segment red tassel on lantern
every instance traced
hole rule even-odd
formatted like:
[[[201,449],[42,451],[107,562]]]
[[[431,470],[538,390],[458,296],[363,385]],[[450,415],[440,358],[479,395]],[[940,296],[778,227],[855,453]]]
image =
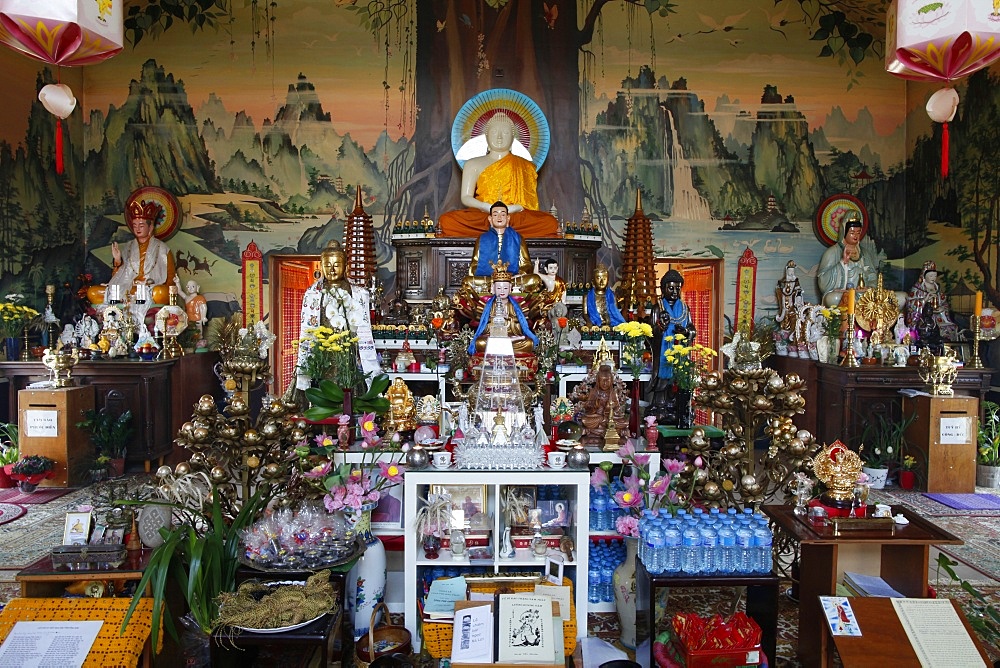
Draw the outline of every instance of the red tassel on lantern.
[[[949,174],[949,123],[944,121],[942,131],[941,164],[941,175],[943,179],[947,179]]]
[[[56,173],[60,175],[64,173],[63,140],[63,135],[61,119],[57,118],[55,134],[55,167]]]

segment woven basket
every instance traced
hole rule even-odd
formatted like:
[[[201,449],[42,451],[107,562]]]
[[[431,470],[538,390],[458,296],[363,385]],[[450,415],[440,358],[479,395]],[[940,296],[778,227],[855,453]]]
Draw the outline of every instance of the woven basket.
[[[395,654],[403,654],[408,655],[412,652],[411,637],[409,632],[405,627],[388,624],[389,611],[384,602],[380,602],[374,609],[372,613],[368,634],[355,643],[355,665],[361,668],[368,668],[371,663],[380,657]],[[380,609],[383,611],[383,624],[376,628],[376,617]]]
[[[441,623],[422,621],[423,645],[434,659],[449,657],[452,649],[453,623]],[[563,622],[565,656],[571,656],[575,650],[577,641],[577,631],[575,598],[572,591],[572,582],[564,576],[562,585],[571,587],[570,600],[570,614]],[[516,593],[533,593],[538,580],[526,581],[503,581],[502,584],[510,588]],[[494,594],[497,583],[489,580],[479,581],[469,579],[468,583],[471,591]]]

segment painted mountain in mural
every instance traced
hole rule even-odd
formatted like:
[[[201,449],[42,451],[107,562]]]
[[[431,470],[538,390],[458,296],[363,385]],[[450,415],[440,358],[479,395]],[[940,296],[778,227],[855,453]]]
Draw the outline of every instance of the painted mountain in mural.
[[[354,203],[354,186],[361,183],[366,195],[366,204],[385,202],[387,189],[385,178],[376,161],[392,161],[405,146],[405,142],[382,142],[369,154],[347,134],[337,132],[331,113],[324,109],[314,86],[303,73],[299,75],[295,83],[289,84],[284,104],[277,109],[273,120],[265,119],[259,132],[245,111],[231,113],[219,96],[212,94],[196,113],[207,150],[218,171],[219,181],[227,191],[240,192],[274,199],[290,210],[301,212],[329,212],[341,217]]]
[[[790,103],[766,98],[777,95],[777,91],[765,91],[767,110],[743,121],[738,116],[728,136],[741,133],[748,137],[748,149],[743,157],[729,149],[697,94],[689,90],[683,77],[669,84],[663,77],[657,81],[652,70],[644,65],[636,78],[626,78],[618,95],[597,118],[595,129],[582,138],[581,154],[601,189],[603,204],[613,215],[631,211],[636,187],[641,188],[646,212],[676,219],[708,221],[728,215],[739,217],[763,210],[769,196],[775,196],[779,208],[795,219],[810,218],[822,196],[822,172],[809,140],[808,128],[804,116]]]

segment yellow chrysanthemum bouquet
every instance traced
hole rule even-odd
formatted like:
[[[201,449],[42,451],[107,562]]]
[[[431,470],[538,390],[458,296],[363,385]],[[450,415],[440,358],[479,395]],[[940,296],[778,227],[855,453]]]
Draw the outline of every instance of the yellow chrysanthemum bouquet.
[[[329,379],[341,387],[353,388],[363,376],[358,368],[358,337],[349,331],[337,331],[325,326],[306,329],[306,337],[296,343],[301,347],[308,347],[308,352],[304,357],[300,372],[316,381]]]
[[[24,299],[24,295],[18,294],[10,294],[6,296],[7,301],[0,303],[0,338],[17,338],[21,335],[26,325],[35,317],[39,315],[38,311],[21,303]]]
[[[680,389],[689,391],[694,389],[698,377],[708,370],[709,360],[718,354],[715,350],[697,343],[690,345],[684,345],[687,338],[684,334],[666,335],[664,339],[669,342],[673,342],[673,346],[665,350],[665,363],[673,368],[673,381]]]
[[[646,350],[646,342],[652,335],[652,327],[648,323],[636,321],[627,321],[615,326],[614,330],[620,334],[622,347],[621,354],[622,363],[629,368],[633,378],[637,378],[645,369],[644,355]]]

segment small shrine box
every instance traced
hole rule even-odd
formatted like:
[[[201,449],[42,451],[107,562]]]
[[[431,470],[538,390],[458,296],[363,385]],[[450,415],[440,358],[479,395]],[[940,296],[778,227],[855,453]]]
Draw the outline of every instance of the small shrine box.
[[[975,493],[979,399],[974,397],[917,396],[903,400],[903,416],[907,417],[916,411],[916,420],[906,429],[905,436],[909,445],[923,454],[916,454],[919,475],[926,483],[926,491],[937,493]]]
[[[94,390],[93,386],[83,386],[38,390],[23,389],[18,392],[19,420],[18,418],[20,456],[42,455],[55,460],[54,477],[41,481],[40,486],[55,487],[82,486],[90,483],[89,471],[94,452],[88,433],[75,425],[84,419],[83,413],[95,406]]]

